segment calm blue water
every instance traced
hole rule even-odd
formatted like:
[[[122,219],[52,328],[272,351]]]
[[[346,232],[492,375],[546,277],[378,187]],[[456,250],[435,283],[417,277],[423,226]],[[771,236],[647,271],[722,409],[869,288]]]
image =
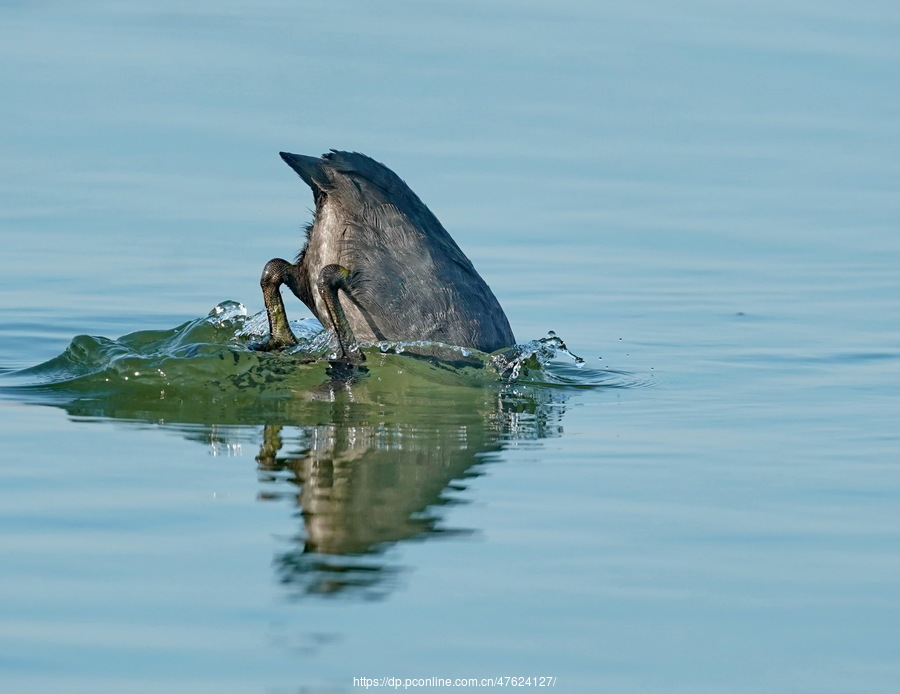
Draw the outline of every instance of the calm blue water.
[[[498,295],[522,343],[556,331],[587,364],[581,371],[562,357],[547,377],[571,386],[459,382],[391,359],[375,379],[344,391],[312,386],[242,353],[230,364],[228,335],[204,338],[209,358],[175,363],[198,381],[232,383],[158,394],[133,383],[91,381],[2,393],[0,409],[0,690],[19,693],[323,693],[359,691],[352,678],[551,676],[559,692],[894,692],[900,676],[896,637],[900,626],[900,156],[900,9],[893,3],[561,2],[423,3],[169,2],[0,3],[0,148],[0,370],[15,371],[55,358],[80,334],[115,338],[143,330],[170,332],[229,298],[260,311],[259,274],[267,259],[296,254],[313,199],[276,152],[318,154],[332,147],[366,152],[398,172],[439,217]],[[298,301],[287,300],[292,319],[308,315]]]

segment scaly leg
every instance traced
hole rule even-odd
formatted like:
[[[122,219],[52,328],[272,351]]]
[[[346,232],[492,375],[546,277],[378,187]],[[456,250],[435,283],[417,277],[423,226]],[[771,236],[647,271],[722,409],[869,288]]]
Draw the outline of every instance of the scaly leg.
[[[294,266],[279,257],[268,262],[264,268],[260,281],[269,324],[270,334],[265,342],[255,345],[254,349],[262,351],[269,351],[295,345],[297,341],[290,329],[279,287],[293,278]]]
[[[317,289],[325,305],[330,325],[337,338],[340,352],[338,361],[350,364],[359,364],[365,361],[365,357],[359,347],[338,297],[338,290],[342,289],[347,292],[350,273],[344,266],[333,264],[324,267],[320,272],[317,283]]]

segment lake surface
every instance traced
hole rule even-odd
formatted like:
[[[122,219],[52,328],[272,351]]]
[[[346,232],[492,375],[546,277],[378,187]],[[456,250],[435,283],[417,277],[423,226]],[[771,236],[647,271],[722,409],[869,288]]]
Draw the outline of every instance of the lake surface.
[[[1,95],[0,244],[0,690],[19,693],[314,693],[362,691],[358,678],[541,678],[559,692],[894,692],[900,677],[900,233],[900,8],[894,3],[537,2],[375,3],[98,2],[0,2]],[[320,153],[332,148],[363,151],[394,169],[433,210],[495,291],[523,345],[555,331],[586,365],[561,354],[528,383],[438,369],[402,354],[376,355],[371,378],[343,387],[330,383],[324,367],[256,356],[236,337],[244,320],[221,325],[205,316],[228,299],[260,312],[259,273],[267,260],[297,253],[313,197],[277,152]],[[309,312],[288,296],[288,316],[303,322]]]

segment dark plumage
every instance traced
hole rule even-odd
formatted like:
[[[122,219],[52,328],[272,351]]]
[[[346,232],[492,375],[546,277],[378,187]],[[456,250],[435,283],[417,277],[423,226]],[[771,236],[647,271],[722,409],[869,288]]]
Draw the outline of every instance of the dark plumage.
[[[296,342],[288,326],[278,286],[284,282],[325,326],[335,331],[341,346],[341,360],[359,361],[354,341],[437,341],[491,352],[516,343],[508,321],[494,294],[437,219],[404,182],[387,167],[360,153],[333,151],[319,158],[281,152],[281,156],[312,189],[315,201],[315,218],[307,230],[307,242],[293,265],[279,258],[268,262],[261,279],[271,333],[265,349],[279,348]]]

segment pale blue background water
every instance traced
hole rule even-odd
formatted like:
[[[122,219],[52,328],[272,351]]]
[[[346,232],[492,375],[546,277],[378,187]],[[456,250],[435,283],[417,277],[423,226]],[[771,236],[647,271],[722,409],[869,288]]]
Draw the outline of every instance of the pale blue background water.
[[[553,2],[428,3],[164,2],[0,2],[0,147],[0,368],[21,368],[57,355],[79,333],[107,335],[175,326],[232,297],[259,310],[258,275],[265,260],[296,253],[312,197],[276,153],[356,149],[387,163],[428,203],[493,287],[521,341],[556,330],[591,366],[629,371],[631,387],[567,394],[558,437],[510,441],[488,455],[440,514],[446,526],[467,531],[388,547],[398,582],[379,600],[298,598],[277,581],[272,558],[297,531],[296,507],[288,501],[262,502],[255,461],[261,426],[224,431],[230,446],[192,441],[189,428],[68,415],[64,409],[0,400],[0,685],[9,692],[350,692],[353,676],[556,675],[558,692],[896,692],[900,619],[900,278],[900,9],[892,2]]]

